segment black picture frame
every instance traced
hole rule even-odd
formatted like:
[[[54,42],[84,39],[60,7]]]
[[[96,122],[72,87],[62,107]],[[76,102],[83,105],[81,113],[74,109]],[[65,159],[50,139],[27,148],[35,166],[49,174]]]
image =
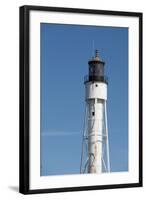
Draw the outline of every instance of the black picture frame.
[[[20,117],[19,126],[20,124],[19,137],[19,170],[20,168],[19,177],[19,192],[23,194],[46,193],[59,192],[76,191],[91,190],[106,189],[121,188],[138,187],[142,186],[142,147],[142,17],[142,13],[134,12],[113,11],[101,10],[96,10],[73,8],[54,7],[34,6],[27,6],[29,5],[20,7],[20,25],[19,23],[20,31],[20,72]],[[138,17],[139,21],[139,182],[137,183],[121,184],[107,185],[87,186],[75,187],[59,188],[37,189],[31,190],[29,187],[29,179],[30,175],[29,170],[30,165],[29,160],[30,159],[29,152],[30,147],[29,146],[29,136],[30,118],[29,114],[30,106],[29,100],[30,84],[29,75],[30,71],[30,67],[29,60],[30,60],[29,47],[30,39],[29,34],[30,12],[32,10],[50,12],[54,11],[58,12],[77,13],[92,14],[97,15],[101,14],[102,15],[123,16],[132,17]]]

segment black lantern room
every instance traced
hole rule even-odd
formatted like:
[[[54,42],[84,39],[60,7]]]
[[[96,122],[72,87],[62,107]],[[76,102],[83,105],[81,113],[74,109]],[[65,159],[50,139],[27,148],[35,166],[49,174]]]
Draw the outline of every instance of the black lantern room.
[[[107,81],[104,75],[104,66],[105,62],[100,59],[99,54],[97,49],[95,52],[95,58],[94,56],[91,60],[90,59],[88,63],[89,65],[89,74],[87,80],[84,82],[90,81],[103,82],[107,82]]]

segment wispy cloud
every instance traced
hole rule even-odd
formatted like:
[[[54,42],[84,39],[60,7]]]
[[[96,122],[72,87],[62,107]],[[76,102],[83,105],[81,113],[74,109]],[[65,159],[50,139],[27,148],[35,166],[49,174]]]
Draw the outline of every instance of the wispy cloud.
[[[52,130],[47,131],[41,132],[41,135],[44,136],[67,136],[76,135],[80,135],[81,133],[81,131],[60,131],[56,130],[58,131]]]

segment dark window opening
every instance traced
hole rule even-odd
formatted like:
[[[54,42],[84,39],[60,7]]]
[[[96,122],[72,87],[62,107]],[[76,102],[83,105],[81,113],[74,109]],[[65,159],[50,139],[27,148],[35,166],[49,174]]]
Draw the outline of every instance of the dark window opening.
[[[95,112],[92,112],[92,116],[96,115],[95,114]]]

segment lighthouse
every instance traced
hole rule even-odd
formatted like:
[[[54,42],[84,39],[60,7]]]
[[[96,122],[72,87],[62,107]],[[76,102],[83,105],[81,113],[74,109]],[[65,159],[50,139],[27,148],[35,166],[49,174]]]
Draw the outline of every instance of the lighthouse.
[[[93,173],[100,174],[104,172],[110,172],[110,165],[109,148],[109,144],[107,114],[107,95],[108,83],[107,78],[104,73],[105,62],[101,60],[98,50],[95,51],[95,56],[91,58],[88,62],[89,67],[88,74],[85,78],[84,82],[85,86],[85,111],[84,128],[83,133],[82,150],[80,170],[81,173]]]

